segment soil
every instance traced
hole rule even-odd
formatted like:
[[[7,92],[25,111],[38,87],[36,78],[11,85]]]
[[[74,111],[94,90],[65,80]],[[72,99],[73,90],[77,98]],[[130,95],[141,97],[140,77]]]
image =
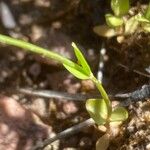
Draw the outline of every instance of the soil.
[[[149,50],[150,44],[150,38],[149,34],[141,33],[136,33],[126,38],[124,42],[120,44],[116,42],[116,38],[109,39],[105,39],[96,35],[93,31],[93,26],[105,23],[104,14],[110,10],[109,1],[103,0],[42,0],[44,1],[36,0],[6,0],[5,2],[9,7],[14,17],[16,24],[15,28],[10,29],[4,25],[1,18],[0,32],[15,37],[28,41],[51,50],[69,58],[75,60],[73,50],[71,46],[71,42],[74,41],[81,49],[88,61],[95,75],[99,72],[100,51],[104,43],[106,50],[106,61],[104,62],[103,75],[103,84],[109,94],[123,93],[133,91],[145,84],[150,84],[150,75],[146,70],[150,65],[150,54]],[[14,99],[24,107],[33,112],[42,120],[42,122],[52,128],[51,134],[56,134],[72,126],[89,118],[89,116],[86,111],[83,102],[66,101],[66,99],[60,100],[52,98],[50,99],[46,99],[33,96],[29,96],[19,93],[16,94],[16,88],[28,87],[26,88],[68,92],[69,93],[98,93],[91,82],[87,81],[80,81],[71,75],[59,64],[53,60],[43,59],[42,57],[24,52],[17,48],[4,45],[0,45],[0,93],[3,95],[8,96]],[[120,134],[112,140],[108,149],[111,150],[139,150],[150,150],[150,102],[148,100],[144,102],[138,102],[128,107],[129,113],[129,119],[124,123],[120,129]],[[100,130],[97,134],[97,128],[94,126],[83,130],[76,134],[67,138],[58,140],[48,147],[53,150],[76,150],[81,149],[90,150],[95,149],[95,144],[98,138],[104,134]],[[148,2],[140,0],[138,1],[133,0],[130,4],[134,5],[138,2],[146,4]]]

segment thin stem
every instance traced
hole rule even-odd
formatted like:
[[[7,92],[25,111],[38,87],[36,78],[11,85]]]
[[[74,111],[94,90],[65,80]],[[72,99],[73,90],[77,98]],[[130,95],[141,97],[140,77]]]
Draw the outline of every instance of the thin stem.
[[[24,49],[26,51],[32,52],[38,54],[39,54],[43,57],[45,57],[53,59],[63,64],[69,65],[71,67],[78,68],[80,70],[81,68],[76,64],[70,60],[64,57],[63,57],[60,55],[47,49],[43,48],[40,47],[24,41],[17,39],[12,38],[8,36],[2,35],[0,33],[0,42],[6,44],[18,47]]]
[[[98,80],[93,76],[91,79],[95,84],[101,94],[102,98],[104,99],[108,109],[108,114],[112,113],[111,112],[111,103],[109,99],[108,95],[102,85],[100,81]]]

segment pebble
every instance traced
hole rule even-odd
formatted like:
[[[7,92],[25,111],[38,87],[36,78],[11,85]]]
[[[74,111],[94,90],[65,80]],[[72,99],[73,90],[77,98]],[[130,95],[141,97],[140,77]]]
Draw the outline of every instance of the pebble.
[[[34,77],[38,77],[41,72],[41,65],[38,63],[34,63],[30,66],[29,71],[29,73]]]
[[[2,23],[3,24],[5,28],[10,29],[12,29],[16,27],[16,23],[13,15],[9,7],[6,3],[2,2],[0,2],[0,15]]]
[[[65,148],[62,150],[77,150],[77,148],[69,147]]]
[[[81,138],[79,145],[82,147],[88,147],[92,145],[92,140],[88,137],[85,137]]]
[[[146,150],[150,150],[150,144],[149,142],[146,146]]]
[[[78,109],[74,102],[65,102],[63,105],[63,109],[65,113],[69,115],[69,114],[73,114],[77,112],[78,110]]]

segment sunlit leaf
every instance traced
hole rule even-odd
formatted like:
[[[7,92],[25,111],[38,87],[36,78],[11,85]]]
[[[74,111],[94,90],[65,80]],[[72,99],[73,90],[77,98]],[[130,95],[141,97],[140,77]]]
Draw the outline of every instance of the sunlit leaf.
[[[117,35],[118,35],[118,34],[115,29],[109,27],[105,25],[101,25],[99,26],[95,26],[93,29],[94,32],[100,36],[106,37],[109,38],[113,37]]]
[[[111,7],[113,11],[116,16],[122,16],[126,14],[127,13],[128,13],[130,7],[129,0],[111,0]]]
[[[80,79],[87,80],[85,79],[89,79],[89,76],[86,75],[84,71],[84,69],[83,71],[81,67],[80,70],[69,66],[70,65],[63,64],[64,67],[72,74],[76,77]]]
[[[142,24],[142,27],[146,32],[150,32],[150,24]]]
[[[87,74],[89,77],[91,74],[91,70],[88,64],[83,55],[79,49],[74,42],[73,44],[72,42],[72,45],[74,49],[75,54],[79,62],[83,68],[83,69]]]
[[[118,107],[114,110],[113,111],[111,114],[110,119],[111,122],[123,121],[127,119],[128,117],[128,113],[126,109],[122,107]]]
[[[128,20],[127,21],[125,25],[125,33],[126,35],[134,33],[137,29],[139,24],[139,23],[135,16],[132,17]]]
[[[117,27],[122,25],[123,23],[123,19],[119,17],[114,16],[111,14],[106,14],[105,16],[107,25],[111,27]]]
[[[108,134],[103,135],[101,138],[100,137],[96,143],[96,150],[107,150],[108,146],[109,148],[110,139],[110,135]]]
[[[105,103],[104,99],[88,99],[86,102],[86,108],[90,115],[93,120],[99,125],[105,124],[106,120],[108,116],[108,112],[106,103]]]

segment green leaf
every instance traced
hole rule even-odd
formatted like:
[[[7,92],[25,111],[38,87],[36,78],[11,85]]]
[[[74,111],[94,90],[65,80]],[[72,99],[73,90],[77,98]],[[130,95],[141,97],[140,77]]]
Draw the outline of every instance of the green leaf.
[[[89,76],[86,75],[83,69],[79,65],[78,68],[72,67],[66,64],[63,64],[63,65],[70,73],[73,74],[75,77],[79,78],[79,79],[86,80],[86,79],[89,79]],[[79,68],[80,68],[80,69]]]
[[[150,22],[150,4],[149,2],[148,8],[146,10],[145,15],[144,13],[145,18],[149,20]]]
[[[114,28],[111,28],[105,25],[101,25],[99,26],[95,26],[93,29],[94,32],[100,36],[106,37],[109,38],[113,37],[117,35],[118,35],[118,34]]]
[[[83,55],[79,49],[74,42],[73,44],[72,42],[72,45],[74,49],[75,54],[79,62],[83,68],[83,69],[87,74],[89,77],[92,73],[91,72],[91,70],[88,64]]]
[[[131,17],[126,23],[125,26],[125,33],[126,35],[134,33],[137,29],[139,24],[138,19],[137,21],[136,16]]]
[[[139,12],[139,14],[135,16],[135,19],[139,21],[139,22],[146,23],[150,23],[150,21],[141,14]]]
[[[127,119],[128,117],[128,113],[126,109],[122,107],[118,107],[114,110],[113,111],[111,114],[110,119],[111,122],[123,121]]]
[[[107,25],[111,27],[117,27],[122,25],[123,23],[123,19],[119,17],[114,16],[111,14],[106,14],[105,16]]]
[[[127,13],[128,13],[130,7],[129,0],[111,0],[111,7],[113,11],[116,16],[122,16],[126,14]]]
[[[86,108],[90,115],[93,120],[99,125],[105,124],[106,122],[107,116],[108,118],[108,113],[107,106],[104,99],[88,99],[86,102]]]

